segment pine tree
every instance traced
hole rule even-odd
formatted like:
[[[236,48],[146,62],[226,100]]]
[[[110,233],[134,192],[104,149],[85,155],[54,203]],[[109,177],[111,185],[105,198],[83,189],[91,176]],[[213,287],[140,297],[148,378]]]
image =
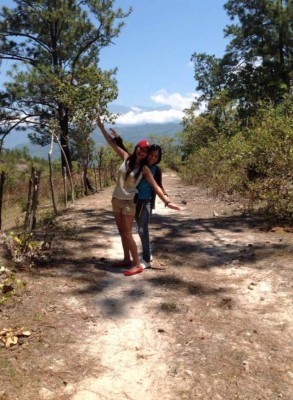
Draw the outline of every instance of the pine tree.
[[[131,9],[126,13],[119,8],[114,10],[114,0],[90,0],[86,1],[68,0],[41,0],[31,1],[15,0],[16,6],[13,10],[3,6],[0,15],[0,60],[12,60],[15,64],[10,73],[10,79],[0,97],[1,107],[1,132],[3,137],[12,130],[25,124],[32,129],[31,138],[34,142],[43,145],[47,144],[50,139],[49,125],[51,120],[56,120],[60,133],[60,142],[71,166],[70,143],[70,124],[75,112],[85,110],[85,106],[104,111],[108,102],[113,100],[117,95],[117,89],[114,77],[116,70],[102,72],[99,67],[100,49],[110,45],[119,34],[124,24],[123,20],[129,15]],[[87,96],[93,96],[90,100]]]

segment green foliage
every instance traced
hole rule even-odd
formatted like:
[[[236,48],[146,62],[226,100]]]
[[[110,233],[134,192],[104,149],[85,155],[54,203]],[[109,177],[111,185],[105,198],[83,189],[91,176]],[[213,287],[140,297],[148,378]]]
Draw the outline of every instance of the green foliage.
[[[247,156],[249,149],[241,133],[240,133],[231,138],[227,138],[222,135],[216,140],[210,142],[209,146],[200,148],[199,150],[191,154],[185,162],[181,170],[182,177],[187,183],[192,184],[197,183],[207,185],[211,190],[213,194],[218,195],[224,193],[232,194],[238,191],[241,192],[244,188],[247,180],[245,171]]]
[[[250,183],[249,188],[249,192],[252,200],[259,203],[264,206],[269,213],[277,215],[281,218],[293,220],[293,127],[292,123],[293,119],[293,98],[290,102],[286,101],[276,108],[267,108],[261,109],[257,117],[252,120],[253,130],[250,127],[249,134],[247,139],[250,145],[250,166],[252,165],[257,176],[263,179],[257,179]]]
[[[74,140],[74,130],[82,116],[91,123],[97,110],[104,114],[109,114],[106,109],[107,104],[117,97],[116,81],[114,77],[116,70],[102,71],[98,68],[99,56],[102,48],[110,45],[119,34],[124,24],[123,20],[129,15],[131,9],[126,13],[120,8],[114,9],[114,1],[93,0],[89,1],[50,1],[24,2],[16,0],[14,10],[4,6],[0,13],[0,59],[16,60],[21,67],[14,66],[10,72],[10,81],[5,84],[5,92],[1,93],[0,99],[2,123],[0,133],[7,134],[11,130],[27,124],[32,129],[31,140],[41,145],[50,144],[50,120],[55,121],[58,126],[58,135],[70,167],[71,167],[70,139]],[[63,167],[65,165],[62,152]],[[87,129],[83,134],[88,135]]]
[[[19,290],[25,286],[25,282],[17,278],[16,276],[10,269],[0,265],[0,305],[4,303],[5,301],[11,297]]]
[[[207,146],[211,140],[215,140],[218,136],[218,132],[212,119],[207,116],[195,116],[193,115],[189,118],[185,117],[183,121],[184,131],[180,134],[180,138],[182,145],[182,150],[184,159],[189,155],[203,147]]]
[[[191,60],[194,64],[194,68],[195,72],[194,77],[197,84],[197,88],[195,88],[203,94],[200,98],[200,101],[208,101],[216,95],[222,88],[225,81],[224,71],[221,64],[221,59],[217,58],[213,55],[209,55],[205,53],[194,53],[191,58]]]
[[[39,221],[39,225],[42,226],[46,227],[49,226],[54,226],[55,224],[56,216],[53,210],[48,210],[50,211],[45,212],[41,217]]]
[[[276,105],[280,102],[284,95],[290,93],[292,88],[293,54],[292,50],[293,36],[293,4],[292,0],[264,0],[260,1],[228,0],[224,6],[229,16],[234,23],[225,27],[225,34],[230,40],[223,57],[219,58],[203,53],[194,53],[191,59],[194,63],[196,87],[201,93],[200,102],[209,102],[223,93],[232,101],[237,102],[237,113],[241,122],[245,125],[249,117],[255,113],[259,101],[269,101]]]
[[[162,157],[161,166],[163,167],[167,167],[178,171],[179,167],[181,163],[181,155],[180,150],[178,144],[178,140],[176,136],[175,137],[171,137],[165,136],[157,137],[151,134],[149,140],[151,144],[155,144],[155,143],[161,146],[162,150]]]
[[[41,172],[46,171],[47,167],[47,161],[36,157],[32,158],[25,147],[21,149],[3,150],[1,156],[1,171],[5,171],[6,177],[4,191],[6,195],[4,195],[4,199],[11,194],[15,193],[18,197],[19,202],[23,205],[23,212],[25,209],[24,203],[26,202],[27,198],[21,198],[20,194],[22,193],[25,185],[29,186],[28,185],[31,173],[31,168],[33,167]]]
[[[226,193],[248,199],[251,206],[260,207],[275,217],[292,222],[293,218],[293,160],[293,140],[292,136],[293,106],[292,90],[293,66],[293,0],[265,0],[259,1],[227,0],[225,8],[229,16],[234,23],[226,27],[225,34],[230,40],[223,57],[219,58],[206,54],[194,53],[191,58],[194,63],[197,90],[201,90],[201,95],[185,113],[183,122],[184,128],[180,138],[184,159],[181,172],[186,182],[193,183],[197,182],[209,187],[216,194]],[[198,112],[204,104],[206,110],[198,117]]]
[[[48,162],[44,159],[36,157],[31,157],[27,147],[22,147],[24,148],[16,149],[3,149],[1,153],[1,162],[2,166],[13,167],[20,164],[24,163],[28,165],[33,164],[37,165],[41,168],[43,168],[47,163]]]
[[[2,235],[1,240],[6,246],[10,253],[12,260],[16,265],[25,266],[33,266],[36,260],[41,258],[42,254],[42,250],[45,242],[41,242],[34,240],[33,234],[24,232],[17,234],[11,231],[8,235],[4,233]]]
[[[287,221],[293,221],[293,124],[293,99],[288,98],[277,107],[259,105],[257,115],[249,121],[249,129],[243,129],[233,136],[220,135],[216,140],[209,142],[207,146],[201,148],[191,153],[181,170],[181,174],[187,183],[199,183],[207,186],[217,195],[226,193],[248,199],[251,205],[261,207],[268,213]]]

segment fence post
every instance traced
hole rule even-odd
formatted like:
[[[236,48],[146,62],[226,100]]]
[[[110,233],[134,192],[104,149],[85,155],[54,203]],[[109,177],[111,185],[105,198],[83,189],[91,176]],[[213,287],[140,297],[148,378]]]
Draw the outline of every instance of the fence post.
[[[102,189],[102,175],[101,177],[102,172],[102,168],[103,152],[103,147],[100,149],[99,156],[98,172],[99,174],[99,181],[100,189]]]
[[[95,185],[95,190],[98,191],[97,182],[97,176],[96,167],[94,163],[93,166],[94,175]]]
[[[64,196],[64,206],[66,210],[67,208],[67,178],[66,167],[63,167],[63,180]]]
[[[36,224],[36,214],[38,202],[39,189],[40,181],[40,172],[36,172],[34,167],[32,167],[31,176],[30,180],[29,181],[29,188],[27,205],[24,225],[24,229],[30,231],[35,228]]]
[[[1,172],[0,185],[0,231],[2,228],[2,214],[3,198],[3,193],[5,178],[6,180],[6,175],[4,171]]]
[[[52,199],[53,207],[55,215],[57,215],[58,211],[57,210],[55,194],[53,179],[53,171],[52,167],[51,156],[53,151],[54,139],[54,133],[52,129],[51,134],[51,142],[49,151],[48,155],[49,167],[49,174],[50,184]]]
[[[28,199],[27,202],[25,218],[24,225],[24,230],[28,230],[28,228],[30,224],[29,221],[30,223],[32,208],[32,196],[33,178],[32,178],[34,171],[34,167],[32,167],[30,180],[29,181]]]
[[[32,206],[33,204],[32,212],[32,216],[31,221],[30,230],[34,229],[36,226],[36,215],[38,203],[39,190],[40,186],[40,182],[41,172],[36,170],[33,179],[33,191]]]

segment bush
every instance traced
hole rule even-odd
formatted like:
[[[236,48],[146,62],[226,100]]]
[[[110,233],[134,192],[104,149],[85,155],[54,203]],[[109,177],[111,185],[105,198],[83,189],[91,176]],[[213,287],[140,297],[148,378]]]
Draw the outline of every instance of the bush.
[[[245,171],[248,149],[247,144],[241,134],[237,134],[233,138],[229,139],[222,136],[217,141],[211,142],[208,147],[202,148],[197,152],[189,156],[188,160],[181,169],[181,174],[186,183],[191,184],[198,183],[203,185],[209,187],[214,195],[218,195],[224,193],[233,194],[241,192],[246,188],[247,184],[246,169]]]
[[[293,220],[293,155],[293,106],[292,102],[285,102],[276,108],[270,107],[260,108],[256,117],[249,121],[249,129],[242,130],[229,139],[223,135],[214,141],[210,141],[207,146],[191,154],[181,170],[181,174],[186,183],[199,183],[210,188],[213,194],[217,195],[225,193],[244,196],[249,200],[250,206],[263,208],[268,214],[289,222]]]

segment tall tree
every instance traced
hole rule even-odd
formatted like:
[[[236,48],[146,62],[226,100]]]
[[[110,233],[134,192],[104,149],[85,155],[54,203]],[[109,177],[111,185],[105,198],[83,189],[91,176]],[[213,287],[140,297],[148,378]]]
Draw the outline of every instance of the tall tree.
[[[254,111],[259,100],[268,100],[272,103],[278,103],[285,94],[292,92],[293,80],[293,0],[228,0],[224,6],[229,16],[235,23],[227,26],[225,30],[225,36],[231,39],[222,58],[218,58],[205,54],[193,53],[192,58],[195,68],[195,78],[198,84],[196,89],[202,91],[201,101],[210,101],[214,96],[218,96],[224,89],[226,98],[230,97],[231,101],[237,101],[240,118],[244,119]]]
[[[205,53],[194,53],[191,58],[191,60],[194,64],[194,68],[195,72],[194,77],[197,82],[197,88],[202,94],[199,100],[200,102],[203,101],[207,102],[220,91],[223,87],[225,80],[224,72],[222,68],[222,60],[219,58],[217,58],[213,55],[209,55]]]
[[[293,52],[293,0],[228,0],[224,7],[232,20],[236,20],[236,24],[232,24],[226,27],[225,32],[226,36],[231,38],[224,59],[224,63],[230,65],[230,87],[235,90],[235,96],[245,97],[244,92],[248,95],[248,103],[252,103],[262,98],[268,98],[273,102],[278,102],[286,92],[290,92],[292,88]]]
[[[1,93],[0,98],[2,109],[0,117],[0,134],[5,135],[15,128],[23,126],[24,123],[32,128],[31,138],[37,143],[44,145],[48,143],[50,139],[48,124],[51,119],[57,119],[60,131],[60,141],[69,162],[71,165],[70,146],[70,124],[76,108],[80,111],[86,95],[92,95],[90,107],[104,110],[108,102],[113,100],[117,95],[117,89],[114,77],[116,70],[102,72],[99,68],[99,55],[101,49],[111,44],[114,38],[118,36],[131,9],[126,13],[120,8],[114,10],[114,0],[35,0],[15,0],[16,7],[12,9],[3,6],[0,15],[0,59],[11,60],[16,63],[11,72],[11,80],[5,86],[5,90]]]

